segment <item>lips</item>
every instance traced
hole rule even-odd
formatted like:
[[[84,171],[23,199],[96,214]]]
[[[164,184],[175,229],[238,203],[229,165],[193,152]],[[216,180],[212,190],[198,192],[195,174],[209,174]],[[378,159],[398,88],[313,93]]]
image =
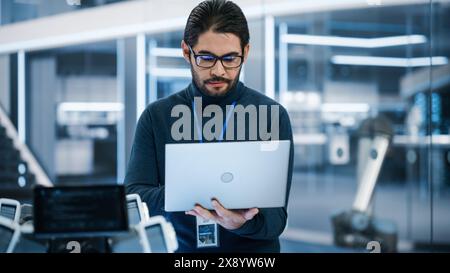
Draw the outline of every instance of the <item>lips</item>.
[[[225,82],[221,82],[219,81],[215,82],[211,81],[212,82],[208,82],[207,84],[213,87],[221,87],[225,85],[226,84]]]

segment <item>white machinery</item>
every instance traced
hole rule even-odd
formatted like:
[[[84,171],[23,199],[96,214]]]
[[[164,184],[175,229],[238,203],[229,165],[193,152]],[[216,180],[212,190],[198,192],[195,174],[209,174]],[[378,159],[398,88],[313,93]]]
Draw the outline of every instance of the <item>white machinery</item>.
[[[141,201],[140,196],[136,194],[126,195],[129,218],[129,232],[125,234],[120,234],[116,236],[112,236],[108,242],[111,252],[120,253],[173,253],[178,247],[175,231],[171,223],[161,216],[150,217],[146,203]],[[0,219],[0,253],[44,253],[52,251],[50,241],[46,239],[39,239],[34,236],[33,216],[33,206],[25,204],[21,206],[16,200],[6,199],[0,199],[1,212]],[[89,241],[94,238],[79,242],[80,248],[95,247],[96,241]],[[63,240],[57,244],[58,252],[65,252],[61,248],[67,249]],[[90,250],[85,248],[84,252]]]
[[[0,253],[12,253],[20,235],[20,226],[15,222],[14,221],[3,216],[0,216]]]
[[[358,188],[354,202],[351,210],[338,213],[332,216],[332,222],[334,230],[334,241],[336,245],[349,247],[366,248],[370,241],[375,241],[379,243],[382,252],[396,252],[397,248],[397,229],[395,224],[389,221],[375,218],[371,213],[370,207],[376,184],[382,165],[392,139],[393,133],[389,121],[382,117],[366,119],[362,124],[359,130],[360,140],[359,138],[358,169],[357,176],[358,184]]]
[[[2,216],[11,220],[16,223],[20,222],[19,221],[20,216],[21,212],[21,207],[19,202],[15,200],[11,199],[4,198],[0,198],[0,216]]]
[[[130,229],[128,234],[118,236],[111,238],[110,243],[112,252],[119,253],[173,253],[178,247],[178,245],[174,229],[171,223],[167,222],[164,217],[161,216],[149,217],[149,212],[146,203],[142,201],[139,195],[135,194],[128,194],[127,197],[128,217],[130,225]]]
[[[130,227],[129,234],[115,237],[110,239],[111,251],[114,253],[173,253],[178,247],[175,231],[171,223],[167,222],[163,216],[155,216],[146,221],[142,221],[138,224]]]
[[[45,253],[47,249],[46,241],[34,239],[34,230],[32,222],[32,206],[27,204],[22,205],[16,200],[2,198],[0,201],[0,211],[2,212],[0,216],[0,253]]]
[[[137,194],[128,194],[126,197],[127,201],[128,217],[130,227],[138,224],[142,221],[146,220],[144,215],[145,215],[143,202],[141,200],[140,196]]]

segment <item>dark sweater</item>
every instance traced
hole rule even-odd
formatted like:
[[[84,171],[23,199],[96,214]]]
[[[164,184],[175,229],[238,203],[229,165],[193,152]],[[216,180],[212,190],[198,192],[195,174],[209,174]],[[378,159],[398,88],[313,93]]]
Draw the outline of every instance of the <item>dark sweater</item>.
[[[179,117],[171,117],[172,108],[176,105],[183,104],[188,106],[191,110],[194,97],[202,97],[202,108],[212,103],[220,106],[225,114],[225,106],[234,103],[246,106],[250,104],[255,106],[268,105],[269,111],[271,105],[279,105],[280,112],[279,117],[279,140],[291,140],[288,174],[287,196],[288,198],[292,176],[293,150],[292,131],[287,111],[275,101],[239,82],[235,87],[222,97],[213,97],[203,94],[192,82],[186,89],[148,105],[138,121],[133,146],[125,180],[127,193],[137,193],[148,206],[151,216],[163,215],[173,224],[177,235],[179,246],[178,252],[276,252],[280,252],[279,236],[285,229],[287,218],[287,197],[285,207],[279,208],[263,208],[252,220],[248,221],[241,227],[235,230],[227,230],[219,226],[219,248],[196,248],[196,218],[181,212],[164,212],[165,158],[165,144],[172,143],[187,143],[198,142],[198,140],[187,140],[175,141],[171,136],[171,126]],[[245,140],[249,140],[247,118]],[[209,119],[203,118],[203,125]],[[190,117],[192,126],[194,117]],[[261,140],[259,134],[257,140]]]

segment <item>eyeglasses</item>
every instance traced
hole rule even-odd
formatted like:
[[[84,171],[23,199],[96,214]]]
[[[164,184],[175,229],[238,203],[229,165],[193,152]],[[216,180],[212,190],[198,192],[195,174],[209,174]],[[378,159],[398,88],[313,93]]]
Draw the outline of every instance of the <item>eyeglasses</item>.
[[[192,48],[188,45],[189,48],[194,57],[196,65],[203,68],[210,68],[214,67],[218,59],[219,60],[220,60],[222,64],[225,68],[237,68],[241,66],[243,62],[243,56],[239,55],[225,55],[220,57],[213,54],[195,54],[195,53]]]

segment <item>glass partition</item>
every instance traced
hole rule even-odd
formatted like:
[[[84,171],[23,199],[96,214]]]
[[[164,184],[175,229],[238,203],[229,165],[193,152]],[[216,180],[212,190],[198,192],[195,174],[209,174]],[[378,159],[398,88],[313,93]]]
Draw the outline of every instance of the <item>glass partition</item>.
[[[122,115],[123,105],[117,91],[116,42],[112,41],[27,53],[26,59],[27,75],[27,124],[27,141],[49,174],[57,184],[68,183],[83,183],[87,184],[104,183],[116,183],[117,155],[117,124]]]
[[[381,223],[391,226],[398,238],[397,251],[432,250],[435,245],[448,245],[450,241],[447,227],[450,223],[449,208],[448,185],[449,167],[448,150],[450,146],[448,116],[444,109],[449,100],[445,92],[449,87],[449,46],[442,41],[448,40],[448,16],[450,12],[448,3],[436,3],[431,10],[427,0],[422,3],[399,5],[369,4],[363,7],[277,17],[275,21],[276,44],[276,61],[275,86],[277,98],[289,111],[294,132],[295,152],[295,169],[290,198],[289,226],[285,234],[287,239],[322,243],[327,246],[336,242],[337,227],[331,220],[342,211],[363,210]],[[384,137],[388,140],[385,155],[380,142]],[[376,183],[372,195],[368,194],[372,182]],[[347,251],[348,247],[330,250]],[[377,169],[375,157],[382,165]],[[353,236],[349,241],[359,239]]]

